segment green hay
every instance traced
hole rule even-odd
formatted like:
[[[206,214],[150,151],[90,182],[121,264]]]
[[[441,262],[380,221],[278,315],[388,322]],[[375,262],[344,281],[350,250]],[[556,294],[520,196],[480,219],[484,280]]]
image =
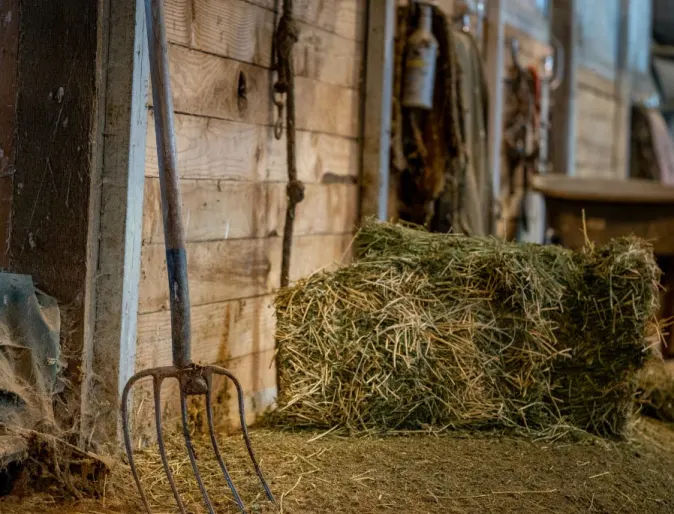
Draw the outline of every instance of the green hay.
[[[645,360],[645,335],[657,309],[656,283],[660,275],[649,246],[635,239],[623,239],[597,251],[590,246],[578,253],[553,246],[505,243],[496,239],[432,234],[412,228],[369,221],[356,236],[357,262],[333,272],[316,274],[279,293],[276,302],[280,396],[276,421],[293,426],[346,429],[353,432],[473,428],[518,428],[538,433],[563,424],[604,435],[623,435],[633,412],[634,376]]]
[[[674,361],[664,361],[658,357],[653,357],[639,373],[638,378],[638,391],[637,398],[643,414],[668,422],[674,422]]]

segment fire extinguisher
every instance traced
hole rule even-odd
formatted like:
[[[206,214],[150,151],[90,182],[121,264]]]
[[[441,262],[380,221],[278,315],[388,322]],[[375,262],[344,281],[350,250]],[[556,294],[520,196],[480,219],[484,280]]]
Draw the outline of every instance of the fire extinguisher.
[[[404,107],[425,110],[432,110],[437,57],[438,53],[438,43],[432,32],[433,7],[430,3],[420,2],[418,6],[420,11],[416,30],[408,38],[404,72],[403,99],[402,103]]]

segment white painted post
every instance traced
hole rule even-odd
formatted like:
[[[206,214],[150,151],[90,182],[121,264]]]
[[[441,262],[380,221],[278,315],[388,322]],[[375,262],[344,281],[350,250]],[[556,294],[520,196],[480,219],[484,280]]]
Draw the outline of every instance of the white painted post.
[[[564,78],[560,85],[553,94],[551,144],[552,152],[551,156],[552,172],[571,176],[575,175],[576,135],[577,113],[576,103],[577,95],[577,75],[579,55],[580,31],[576,0],[556,0],[553,4],[553,35],[564,48]]]
[[[110,0],[109,33],[109,47],[107,65],[107,88],[105,102],[104,157],[100,227],[100,252],[98,268],[96,321],[93,352],[94,360],[93,371],[100,381],[92,392],[91,401],[96,403],[99,419],[91,429],[95,439],[104,442],[119,440],[119,401],[125,382],[134,374],[138,302],[140,275],[147,119],[147,99],[149,67],[144,4],[143,0]]]
[[[630,43],[631,39],[629,18],[630,14],[630,0],[620,0],[620,11],[618,37],[618,64],[616,72],[616,92],[618,103],[615,113],[616,141],[614,145],[613,163],[617,179],[627,179],[629,175],[630,158],[631,112],[632,72],[630,58]],[[640,9],[651,7],[647,1],[639,4]],[[642,36],[650,38],[650,34]]]
[[[382,221],[388,218],[388,205],[390,161],[391,118],[393,86],[394,46],[396,19],[396,0],[368,0],[368,20],[365,94],[364,99],[364,118],[362,152],[362,178],[361,217],[375,216]]]
[[[499,205],[501,182],[501,153],[503,133],[503,96],[505,27],[504,18],[504,0],[489,0],[487,7],[486,24],[486,58],[485,69],[488,88],[490,96],[489,101],[489,119],[488,148],[494,196],[493,215],[494,220],[493,225],[496,229],[500,211]]]

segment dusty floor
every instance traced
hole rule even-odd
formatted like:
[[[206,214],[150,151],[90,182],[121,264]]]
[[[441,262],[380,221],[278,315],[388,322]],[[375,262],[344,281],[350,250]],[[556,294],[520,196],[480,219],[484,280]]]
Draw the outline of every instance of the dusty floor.
[[[294,434],[263,430],[253,432],[254,443],[283,512],[292,513],[516,513],[562,512],[567,513],[674,513],[674,427],[650,420],[644,420],[639,423],[634,442],[626,443],[585,442],[581,443],[538,443],[516,438],[483,437],[475,438],[416,436],[379,439],[345,439],[329,435],[313,441],[317,434],[304,433]],[[106,514],[116,512],[140,512],[136,494],[125,468],[120,466],[106,481],[104,498],[97,501],[89,500],[61,502],[61,490],[0,499],[0,513],[26,512]],[[244,499],[258,512],[260,496],[250,468],[244,459],[243,446],[238,438],[222,441],[229,464]],[[156,512],[175,512],[157,461],[141,455],[146,482]],[[203,448],[200,461],[218,512],[235,512],[224,483],[220,481]],[[189,512],[203,512],[192,484],[183,481],[189,464],[183,455],[174,465],[183,489],[189,488]]]

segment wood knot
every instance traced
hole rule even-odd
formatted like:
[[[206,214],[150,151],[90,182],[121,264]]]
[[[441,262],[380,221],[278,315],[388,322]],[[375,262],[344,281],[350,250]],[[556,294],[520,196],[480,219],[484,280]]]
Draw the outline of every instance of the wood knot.
[[[240,116],[244,116],[247,110],[248,102],[248,97],[247,99],[248,91],[247,80],[245,75],[241,70],[238,75],[237,94],[237,105]]]

